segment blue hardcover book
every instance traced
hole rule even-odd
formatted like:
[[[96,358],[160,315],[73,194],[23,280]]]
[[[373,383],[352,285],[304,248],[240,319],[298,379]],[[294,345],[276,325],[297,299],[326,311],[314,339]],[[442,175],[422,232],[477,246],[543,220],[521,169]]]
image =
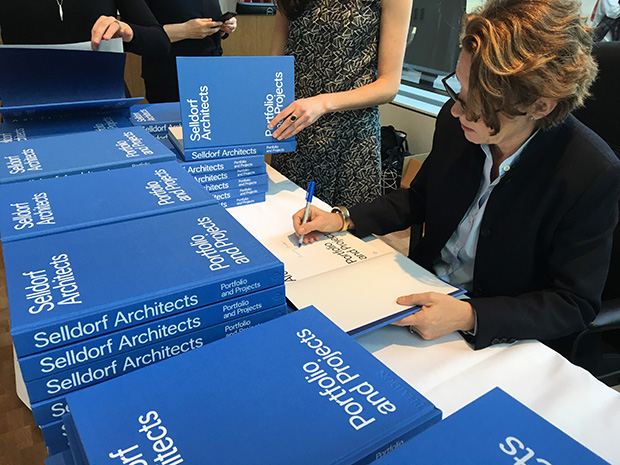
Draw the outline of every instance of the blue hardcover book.
[[[56,373],[51,376],[26,382],[29,400],[34,403],[42,402],[47,399],[55,399],[59,396],[65,396],[69,393],[134,371],[175,356],[203,347],[207,344],[236,334],[286,314],[286,304],[282,305],[251,314],[247,316],[194,331],[185,332],[174,337],[163,338],[150,344],[140,344],[138,339],[150,337],[148,332],[131,335],[128,339],[124,339],[121,343],[133,345],[132,350],[94,361],[84,366],[74,367],[70,369]]]
[[[249,169],[256,169],[261,166],[266,172],[265,155],[252,155],[254,156],[240,157],[236,157],[225,159],[204,160],[202,161],[182,162],[181,164],[189,173],[195,176],[206,174],[214,174],[227,171]]]
[[[167,136],[169,126],[177,126],[181,125],[181,111],[179,102],[167,102],[165,103],[143,104],[135,105],[130,108],[131,115],[130,117],[131,125],[144,127],[148,132],[162,134]]]
[[[45,465],[75,465],[71,452],[67,447],[67,449],[52,455],[45,459],[44,460]]]
[[[268,175],[264,173],[246,177],[239,177],[231,179],[218,181],[209,182],[202,185],[210,192],[238,190],[242,192],[246,189],[264,189],[265,193],[268,188]]]
[[[4,243],[4,256],[11,323],[11,333],[16,353],[20,357],[92,337],[99,331],[108,331],[121,310],[130,317],[137,312],[166,313],[174,308],[178,311],[189,310],[282,284],[284,279],[283,265],[224,209],[217,204],[201,207],[34,238]]]
[[[379,451],[419,433],[441,419],[441,412],[426,399],[315,309],[310,307],[269,322],[230,338],[214,342],[203,348],[68,395],[67,399],[71,414],[63,418],[75,431],[75,441],[70,448],[82,451],[86,463],[93,465],[118,464],[131,458],[149,463],[219,465],[361,464],[371,462]]]
[[[93,172],[76,175],[0,185],[0,238],[5,242],[119,221],[216,203],[215,199],[207,192],[175,161]]]
[[[0,125],[0,143],[4,143],[41,137],[80,132],[99,131],[127,127],[131,127],[132,125],[127,117],[120,114],[111,113],[109,114],[102,114],[84,115],[77,117],[48,117],[25,119],[5,119]]]
[[[257,203],[264,202],[266,198],[265,192],[258,194],[240,197],[235,198],[226,200],[222,200],[219,202],[221,206],[225,208],[229,208]]]
[[[128,117],[128,108],[142,99],[140,98],[125,98],[124,79],[125,55],[120,53],[77,50],[2,46],[0,50],[0,61],[3,65],[0,69],[0,93],[3,106],[0,111],[4,118],[52,113],[56,115],[87,111],[109,111],[124,108]]]
[[[181,107],[183,154],[185,160],[207,159],[295,151],[295,138],[279,141],[272,137],[268,124],[279,112],[294,101],[294,75],[293,56],[270,56],[266,57],[177,57],[177,67]],[[250,86],[245,82],[249,75],[252,81]]]
[[[595,465],[608,463],[563,432],[500,389],[495,388],[423,433],[393,450],[377,461],[377,465],[408,465],[414,462],[426,465],[458,464],[463,465],[494,464],[532,464]]]
[[[207,184],[220,182],[260,175],[266,173],[266,165],[263,161],[262,165],[254,167],[238,169],[227,171],[209,172],[201,174],[195,174],[194,177],[200,184]]]
[[[141,127],[132,127],[93,132],[68,134],[15,142],[0,145],[0,184],[36,179],[41,179],[128,166],[174,160],[176,156]]]
[[[44,442],[50,456],[60,453],[68,449],[69,447],[68,441],[63,422],[61,420],[40,426]]]
[[[211,195],[219,202],[225,201],[229,201],[236,198],[252,196],[258,194],[263,194],[267,192],[268,188],[268,184],[261,185],[257,185],[252,187],[224,190],[210,191]]]
[[[91,364],[97,361],[122,354],[144,346],[161,342],[173,337],[197,331],[225,323],[220,329],[227,335],[232,331],[231,325],[227,324],[260,312],[262,321],[269,315],[265,312],[271,308],[274,317],[285,313],[282,308],[285,303],[283,286],[279,293],[277,287],[260,292],[260,296],[251,295],[251,299],[257,303],[248,306],[249,299],[237,300],[226,306],[225,312],[215,312],[213,306],[203,307],[168,317],[89,339],[76,343],[24,357],[18,359],[19,365],[23,380],[27,383],[35,379],[52,376],[57,373]],[[272,302],[274,294],[281,296],[278,302]],[[263,298],[269,299],[265,302],[259,300]]]

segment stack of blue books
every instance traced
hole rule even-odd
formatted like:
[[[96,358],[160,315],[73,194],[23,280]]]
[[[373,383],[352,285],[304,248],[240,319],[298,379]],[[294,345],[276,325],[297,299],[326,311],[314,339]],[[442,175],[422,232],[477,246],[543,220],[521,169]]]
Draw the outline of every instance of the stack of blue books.
[[[177,62],[182,126],[169,128],[169,138],[177,149],[182,162],[210,161],[214,162],[274,153],[295,151],[295,138],[279,141],[273,138],[268,123],[294,100],[294,80],[293,57],[288,56],[268,57],[178,57]],[[205,177],[202,172],[199,181],[226,207],[264,201],[267,188],[267,175],[253,170],[227,174],[226,178]],[[239,76],[252,76],[251,84],[239,84]]]
[[[99,465],[125,463],[201,464],[236,465],[242,464],[271,465],[311,464],[340,465],[369,463],[386,450],[419,433],[441,420],[441,413],[432,403],[401,379],[316,309],[310,307],[249,330],[233,338],[214,342],[203,348],[107,382],[66,395],[70,411],[64,417],[74,465]]]
[[[413,463],[428,465],[458,464],[463,465],[496,464],[530,464],[597,465],[610,464],[499,388],[495,388],[414,438],[387,451],[375,464],[380,465],[409,465]]]
[[[242,227],[175,160],[153,164],[0,185],[0,236],[3,244],[12,337],[20,372],[26,387],[36,423],[41,427],[50,455],[67,448],[67,438],[60,417],[66,410],[65,394],[197,348],[217,339],[232,335],[286,313],[283,265]]]
[[[143,104],[134,105],[130,109],[131,114],[129,120],[132,125],[144,127],[147,131],[162,143],[172,150],[176,150],[174,146],[168,137],[168,127],[181,126],[181,112],[179,102],[165,102],[167,103]]]
[[[93,131],[67,134],[16,141],[0,145],[0,184],[10,183],[78,174],[88,172],[174,160],[175,154],[159,142],[143,128],[134,127],[112,129],[104,131]]]

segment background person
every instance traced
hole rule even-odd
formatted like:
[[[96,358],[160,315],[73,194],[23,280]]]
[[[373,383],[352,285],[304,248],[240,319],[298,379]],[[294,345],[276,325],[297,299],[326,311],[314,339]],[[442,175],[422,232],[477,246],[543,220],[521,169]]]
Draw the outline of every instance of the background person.
[[[173,2],[166,0],[145,0],[157,19],[163,26],[172,44],[170,52],[166,57],[145,57],[142,61],[142,75],[145,81],[146,97],[150,103],[179,101],[179,97],[176,62],[176,56],[222,56],[221,39],[236,30],[237,21],[234,17],[223,22],[214,20],[221,15],[219,0],[177,0]]]
[[[398,322],[429,340],[460,329],[475,348],[527,338],[538,339],[562,351],[563,338],[581,330],[594,318],[600,307],[601,294],[609,267],[612,235],[618,219],[618,199],[620,195],[620,163],[606,143],[569,113],[584,100],[597,71],[591,55],[592,38],[580,15],[578,2],[574,0],[491,0],[479,11],[466,17],[460,58],[456,73],[461,89],[448,88],[451,99],[438,114],[432,150],[408,190],[401,188],[370,203],[361,203],[339,213],[328,213],[313,207],[308,224],[301,226],[301,211],[293,216],[295,231],[310,242],[317,238],[311,231],[332,232],[348,226],[360,236],[388,233],[425,223],[425,236],[410,249],[410,258],[455,285],[465,288],[472,299],[465,301],[432,293],[396,297],[401,305],[422,305],[422,310]]]
[[[0,0],[0,27],[4,44],[58,44],[91,41],[93,49],[97,49],[102,40],[108,40],[114,37],[122,37],[126,51],[145,56],[162,56],[169,52],[170,43],[162,27],[157,21],[143,0]],[[121,21],[117,20],[117,10],[120,14]]]
[[[271,48],[271,55],[291,55],[295,57],[295,86],[297,99],[272,120],[270,127],[283,123],[273,134],[278,140],[296,135],[297,152],[273,155],[271,165],[298,185],[305,187],[309,181],[316,181],[315,195],[330,205],[372,200],[380,194],[380,131],[378,105],[392,100],[399,88],[412,0],[355,0],[343,2],[328,0],[279,0]]]

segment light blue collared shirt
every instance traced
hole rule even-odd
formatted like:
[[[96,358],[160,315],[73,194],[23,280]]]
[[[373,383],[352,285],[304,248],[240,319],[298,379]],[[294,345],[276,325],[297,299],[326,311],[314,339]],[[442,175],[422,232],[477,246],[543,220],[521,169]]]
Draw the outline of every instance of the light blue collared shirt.
[[[485,144],[480,145],[486,157],[483,169],[483,175],[478,193],[459,225],[445,245],[441,252],[441,257],[434,265],[434,270],[436,275],[454,285],[471,292],[475,259],[480,228],[488,200],[494,188],[517,161],[520,155],[526,146],[538,131],[535,131],[521,147],[511,156],[502,162],[499,168],[499,176],[491,182],[491,172],[493,161],[489,145]]]

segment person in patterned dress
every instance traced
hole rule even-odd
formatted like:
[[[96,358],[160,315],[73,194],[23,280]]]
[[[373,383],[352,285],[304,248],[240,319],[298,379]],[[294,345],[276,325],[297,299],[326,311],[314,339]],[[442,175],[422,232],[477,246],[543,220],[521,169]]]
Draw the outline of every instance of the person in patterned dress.
[[[271,165],[304,189],[309,181],[315,181],[315,196],[332,205],[349,205],[372,200],[380,195],[380,129],[378,105],[392,101],[399,87],[411,9],[413,0],[279,0],[271,47],[271,55],[292,55],[295,59],[295,100],[270,122],[271,129],[281,124],[272,134],[279,140],[296,135],[297,149],[294,153],[273,154]]]

